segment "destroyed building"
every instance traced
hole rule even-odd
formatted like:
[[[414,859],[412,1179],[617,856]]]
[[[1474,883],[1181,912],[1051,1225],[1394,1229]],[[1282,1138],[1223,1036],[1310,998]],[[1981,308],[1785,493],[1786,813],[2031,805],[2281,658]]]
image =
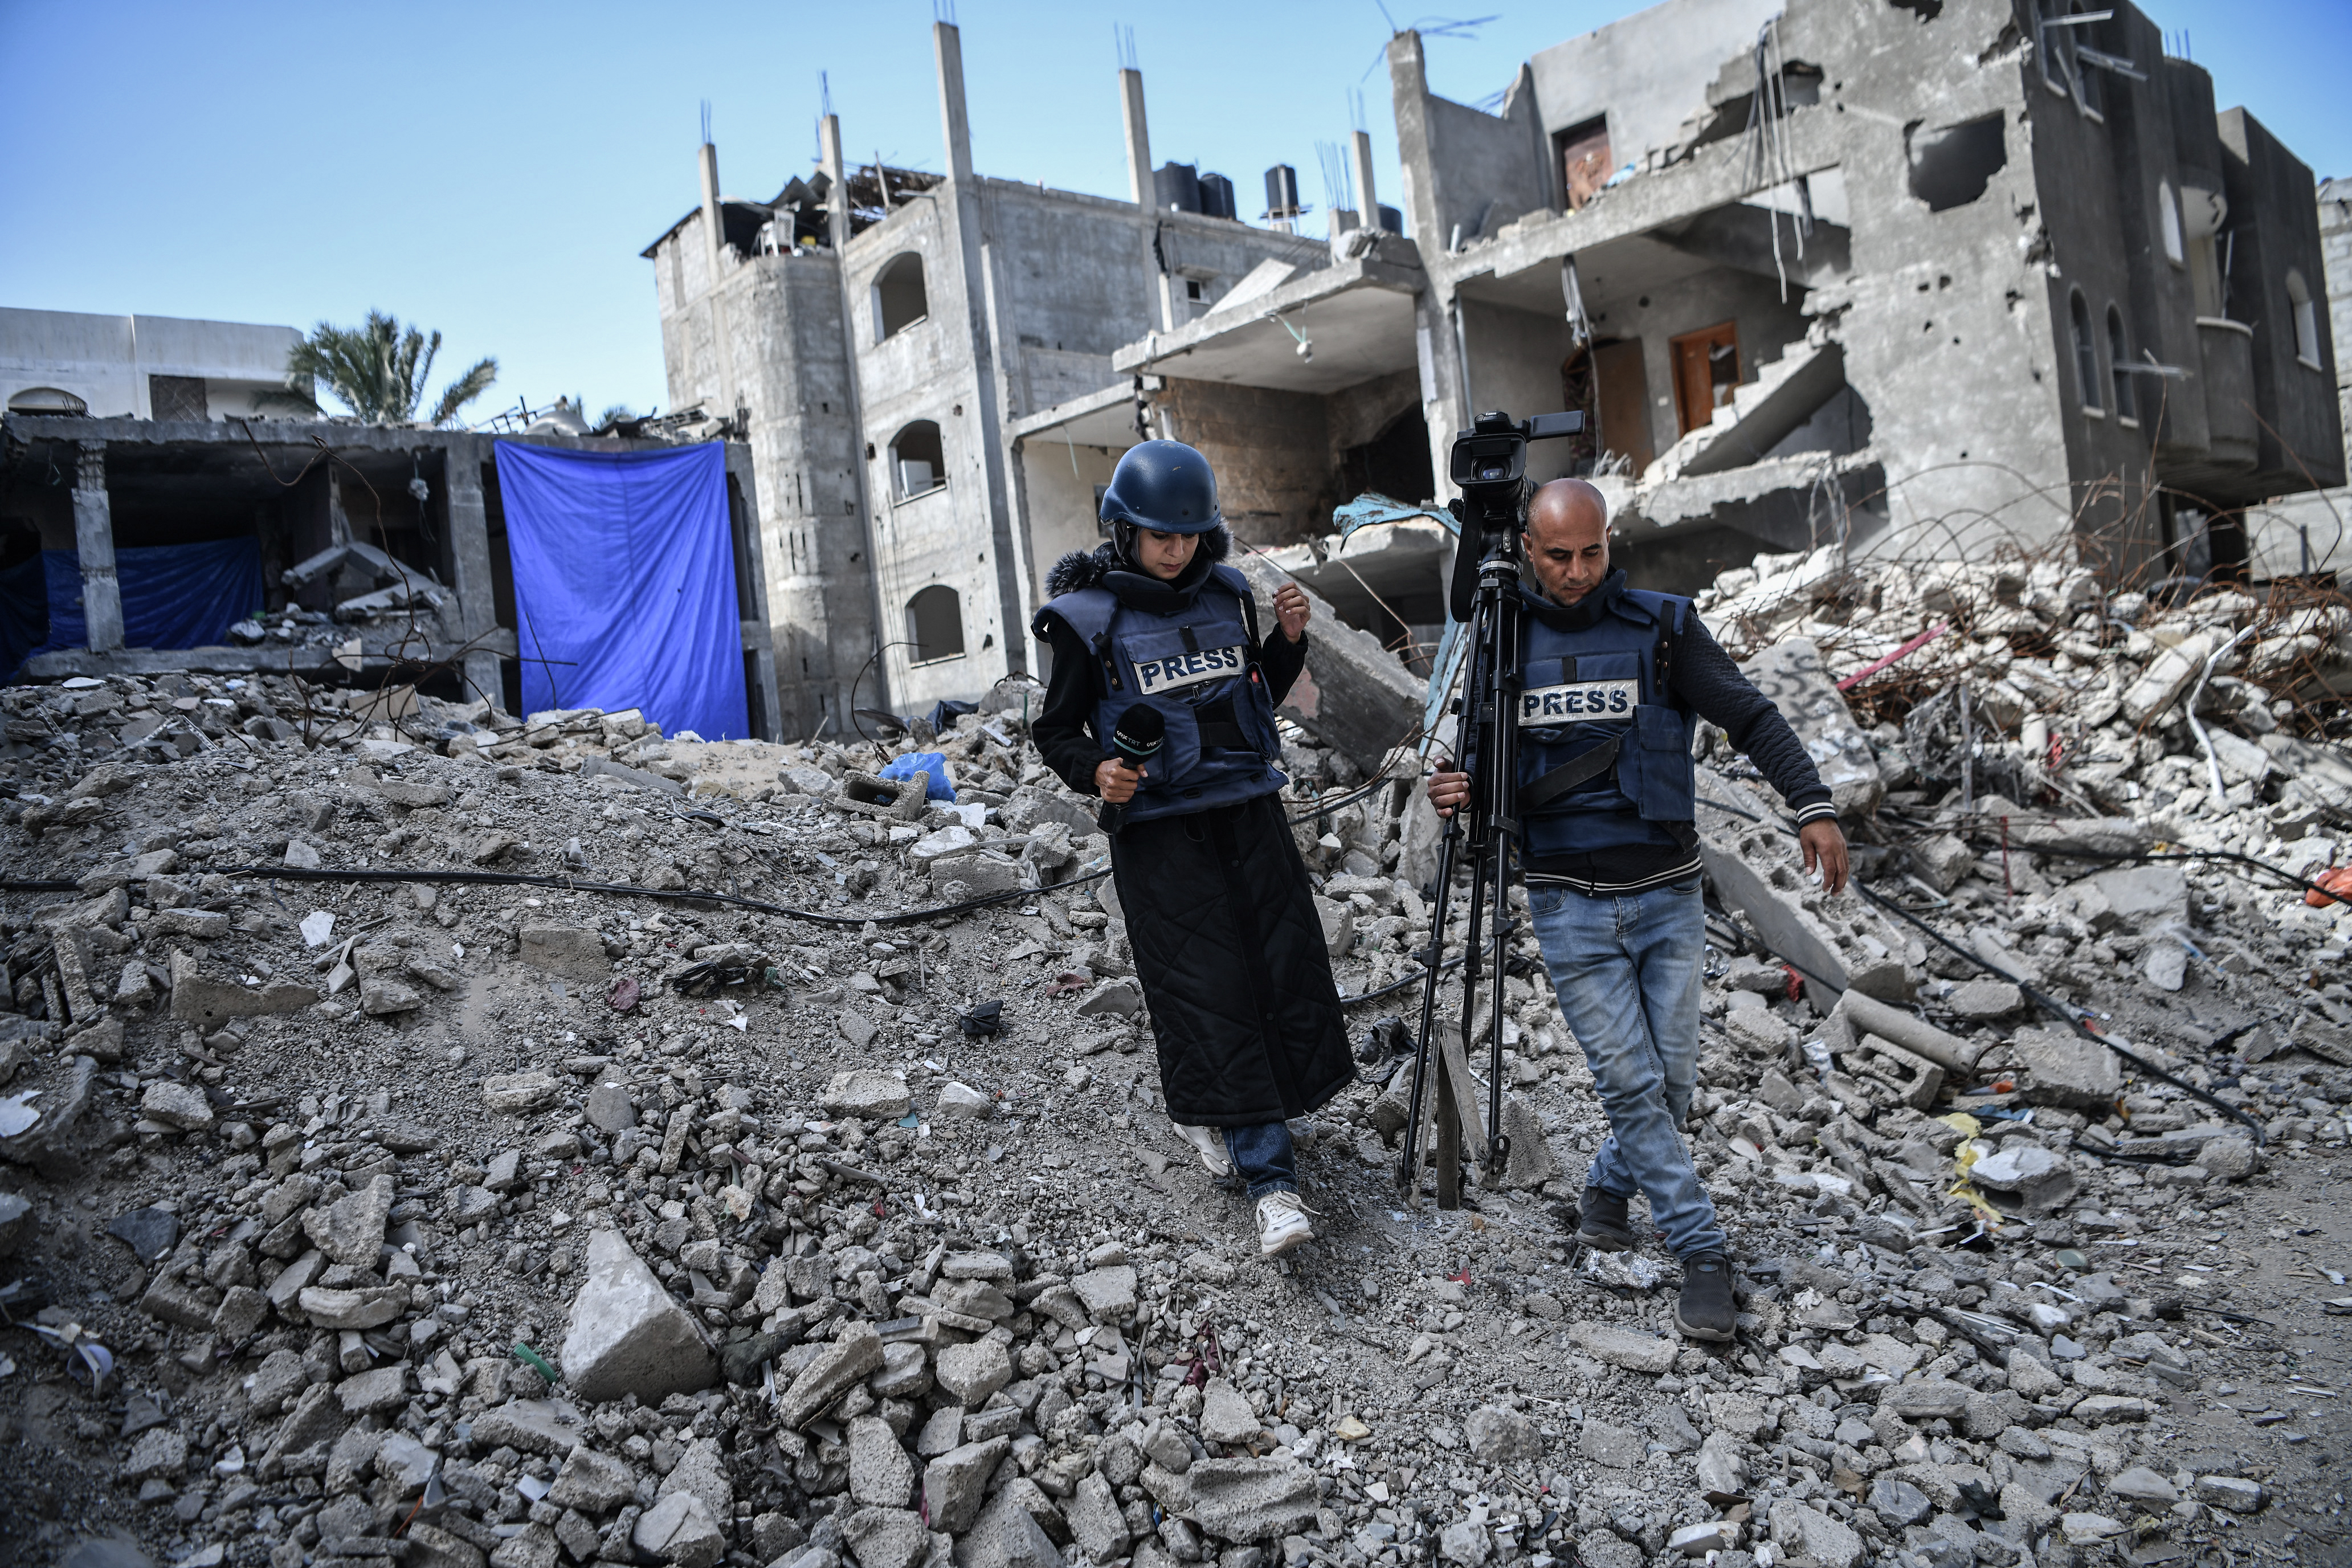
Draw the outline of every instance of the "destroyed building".
[[[1492,113],[1432,94],[1413,32],[1390,45],[1403,234],[1336,213],[1322,245],[1222,218],[1156,210],[1138,75],[1126,72],[1131,203],[1043,191],[971,174],[955,29],[935,29],[950,167],[946,178],[871,167],[851,177],[839,235],[825,194],[845,176],[838,160],[764,204],[723,200],[705,149],[705,204],[653,247],[674,404],[738,411],[764,472],[762,542],[778,584],[787,703],[849,705],[850,658],[876,664],[857,701],[908,709],[977,690],[1031,660],[1018,633],[1058,552],[1091,539],[1091,488],[1144,436],[1190,440],[1216,462],[1239,536],[1265,547],[1320,539],[1334,504],[1364,491],[1432,502],[1447,441],[1481,409],[1585,411],[1586,436],[1536,449],[1533,477],[1590,472],[1608,489],[1636,581],[1688,592],[1759,552],[1818,548],[1918,559],[2084,540],[2112,578],[2164,577],[2194,557],[2227,575],[2245,570],[2245,508],[2344,479],[2343,438],[2311,173],[2243,108],[2215,112],[2210,79],[2128,5],[2096,16],[2058,0],[1906,5],[1870,0],[1672,0],[1531,58]],[[1323,545],[1284,560],[1408,659],[1436,640],[1444,529],[1433,521],[1403,541],[1364,539],[1381,562],[1333,566]],[[1374,208],[1368,143],[1358,145],[1360,204]]]
[[[107,417],[59,410],[0,416],[0,677],[29,680],[191,671],[227,677],[296,675],[320,689],[421,689],[457,701],[518,708],[527,647],[519,636],[509,509],[499,485],[498,447],[649,453],[671,450],[665,440],[533,435],[494,437],[461,430],[194,413],[184,418]],[[727,585],[742,642],[745,735],[772,735],[777,706],[765,591],[748,532],[757,500],[747,447],[724,446],[724,505],[733,570]]]
[[[268,395],[285,391],[288,356],[302,339],[292,327],[134,315],[116,316],[0,307],[0,405],[6,412],[33,415],[77,415],[179,422],[267,413]]]

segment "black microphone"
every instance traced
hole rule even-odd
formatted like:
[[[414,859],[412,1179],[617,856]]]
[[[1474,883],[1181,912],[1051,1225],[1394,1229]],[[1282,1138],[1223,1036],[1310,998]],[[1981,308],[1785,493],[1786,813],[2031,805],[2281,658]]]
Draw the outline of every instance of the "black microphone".
[[[1167,722],[1164,715],[1157,707],[1140,701],[1128,708],[1122,714],[1110,739],[1119,768],[1129,773],[1137,772],[1162,748]],[[1117,836],[1123,824],[1125,805],[1105,801],[1097,811],[1097,824],[1108,836]]]

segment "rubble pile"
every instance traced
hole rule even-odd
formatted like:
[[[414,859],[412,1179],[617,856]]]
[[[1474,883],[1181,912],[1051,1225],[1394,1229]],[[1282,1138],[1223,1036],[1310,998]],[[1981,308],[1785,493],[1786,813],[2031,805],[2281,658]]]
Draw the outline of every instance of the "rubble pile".
[[[1529,941],[1514,936],[1503,994],[1509,1163],[1472,1174],[1465,1210],[1405,1203],[1391,1174],[1410,1089],[1401,1042],[1430,931],[1435,824],[1412,779],[1286,729],[1296,829],[1363,1043],[1361,1081],[1294,1130],[1321,1241],[1277,1266],[1258,1260],[1243,1194],[1203,1171],[1160,1110],[1144,1006],[1093,811],[1037,763],[1017,697],[880,742],[709,742],[593,710],[514,716],[405,692],[328,693],[275,678],[89,679],[0,693],[9,875],[72,886],[5,894],[7,1007],[0,1021],[0,1528],[36,1563],[111,1540],[157,1563],[1012,1568],[1724,1564],[2151,1563],[2218,1546],[2324,1562],[2343,1541],[2335,1489],[2345,1258],[2328,1192],[2352,1089],[2344,906],[2223,862],[2135,859],[2159,843],[2229,847],[2296,869],[2336,860],[2350,783],[2332,752],[2248,721],[2276,694],[2209,708],[2223,795],[2181,713],[2202,662],[2165,707],[2109,714],[2188,641],[2157,611],[2072,652],[1969,664],[1970,731],[1946,734],[1929,690],[1896,720],[1832,682],[1926,628],[1809,597],[1792,616],[1729,577],[1707,610],[1770,627],[1748,667],[1798,724],[1840,796],[1868,888],[1958,943],[1966,958],[1877,901],[1808,891],[1774,805],[1710,742],[1700,818],[1715,910],[1692,1143],[1733,1238],[1743,1311],[1736,1344],[1703,1348],[1673,1336],[1671,1259],[1575,1248],[1571,1203],[1605,1121]],[[2081,1008],[2165,1082],[2033,1005],[2029,990]]]

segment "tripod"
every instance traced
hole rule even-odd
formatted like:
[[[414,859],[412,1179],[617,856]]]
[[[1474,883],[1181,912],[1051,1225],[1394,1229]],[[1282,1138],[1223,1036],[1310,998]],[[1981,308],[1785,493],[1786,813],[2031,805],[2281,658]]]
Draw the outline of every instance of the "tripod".
[[[1435,1146],[1438,1207],[1459,1208],[1461,1160],[1465,1131],[1475,1136],[1475,1085],[1467,1069],[1481,981],[1492,986],[1487,1037],[1488,1090],[1482,1163],[1490,1172],[1508,1156],[1501,1124],[1505,956],[1512,929],[1507,902],[1511,849],[1517,829],[1515,808],[1520,621],[1515,529],[1495,531],[1478,564],[1475,605],[1465,622],[1469,658],[1460,710],[1465,763],[1472,774],[1471,799],[1449,817],[1439,848],[1430,955],[1399,1177],[1410,1196],[1417,1194],[1424,1099],[1433,1064],[1437,1072]],[[1431,1049],[1440,984],[1439,963],[1457,862],[1466,855],[1472,869],[1459,1038],[1440,1042],[1434,1065]],[[1482,969],[1489,900],[1496,948],[1491,974]]]
[[[1465,1137],[1483,1146],[1479,1161],[1490,1182],[1509,1153],[1503,1128],[1504,977],[1514,922],[1507,905],[1512,852],[1517,835],[1517,773],[1522,619],[1518,542],[1528,493],[1524,476],[1527,441],[1572,434],[1583,426],[1580,414],[1545,415],[1515,425],[1505,414],[1488,413],[1455,438],[1449,469],[1464,496],[1450,508],[1462,527],[1449,605],[1469,641],[1463,696],[1455,702],[1463,764],[1472,776],[1470,799],[1449,817],[1440,844],[1426,978],[1398,1178],[1408,1202],[1418,1204],[1423,1120],[1433,1068],[1435,1074],[1435,1156],[1438,1207],[1459,1208],[1461,1158]],[[1445,931],[1456,862],[1466,855],[1472,868],[1459,1037],[1433,1041]],[[1483,1139],[1475,1115],[1476,1086],[1468,1067],[1481,984],[1490,987],[1486,1036],[1487,1100]],[[1495,952],[1491,972],[1485,970],[1486,926],[1491,915]]]

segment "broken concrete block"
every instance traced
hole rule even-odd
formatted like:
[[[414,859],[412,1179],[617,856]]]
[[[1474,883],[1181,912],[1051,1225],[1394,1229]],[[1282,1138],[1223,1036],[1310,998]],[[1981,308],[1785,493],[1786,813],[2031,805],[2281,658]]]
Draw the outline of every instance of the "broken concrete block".
[[[1087,1270],[1072,1279],[1070,1286],[1094,1321],[1121,1323],[1136,1310],[1139,1276],[1132,1265],[1119,1264]]]
[[[2265,1490],[2259,1482],[2224,1475],[2200,1475],[2196,1479],[2196,1490],[2199,1500],[2232,1512],[2249,1514],[2259,1511],[2266,1500]]]
[[[959,1082],[950,1081],[940,1088],[935,1103],[933,1114],[943,1119],[982,1120],[992,1115],[994,1105],[993,1097]]]
[[[1078,1002],[1076,1012],[1082,1016],[1132,1017],[1141,1007],[1143,999],[1140,988],[1135,981],[1124,977],[1103,980]]]
[[[166,1079],[160,1079],[149,1085],[141,1099],[141,1111],[146,1118],[183,1131],[200,1131],[211,1130],[215,1119],[211,1104],[200,1089]]]
[[[1772,1540],[1787,1553],[1811,1560],[1820,1568],[1859,1568],[1867,1552],[1861,1536],[1849,1526],[1806,1505],[1790,1501],[1776,1504],[1771,1512],[1770,1526]]]
[[[836,1073],[829,1079],[822,1097],[822,1107],[828,1115],[893,1122],[909,1112],[912,1100],[903,1076],[874,1069],[859,1068]]]
[[[2121,929],[2131,932],[2151,931],[2168,924],[2187,925],[2188,891],[2185,872],[2173,865],[2146,865],[2103,871],[2088,879],[2088,887],[2075,889],[2077,910],[2095,932]]]
[[[1507,1154],[1498,1179],[1502,1188],[1533,1191],[1562,1173],[1561,1164],[1544,1136],[1542,1125],[1532,1107],[1514,1094],[1505,1096],[1502,1131],[1508,1142]]]
[[[1307,638],[1307,666],[1279,710],[1327,745],[1347,755],[1367,775],[1378,769],[1391,748],[1419,725],[1426,684],[1416,678],[1377,638],[1347,624],[1328,604],[1310,590],[1306,591],[1313,618]],[[1265,625],[1272,626],[1269,608],[1276,589],[1296,580],[1254,552],[1235,563],[1250,578]]]
[[[882,1344],[871,1323],[860,1322],[850,1327],[810,1362],[778,1401],[779,1418],[789,1428],[796,1429],[814,1418],[837,1396],[880,1367],[883,1361]]]
[[[1473,1455],[1485,1464],[1496,1465],[1530,1462],[1542,1458],[1544,1443],[1534,1423],[1517,1411],[1496,1405],[1483,1405],[1473,1411],[1464,1423],[1464,1435]]]
[[[1336,902],[1319,893],[1313,896],[1314,906],[1320,923],[1325,945],[1330,957],[1335,960],[1342,958],[1352,949],[1355,940],[1354,913],[1351,906]]]
[[[551,1106],[561,1096],[563,1087],[558,1079],[544,1072],[528,1071],[486,1077],[482,1082],[482,1097],[486,1109],[502,1114],[520,1114]]]
[[[1000,1436],[960,1446],[930,1461],[924,1471],[922,1497],[933,1529],[953,1533],[966,1530],[977,1516],[984,1500],[986,1482],[1012,1447],[1010,1436]]]
[[[915,1467],[888,1424],[871,1415],[851,1419],[846,1435],[848,1452],[848,1484],[852,1497],[862,1504],[894,1509],[905,1508],[918,1479]]]
[[[1034,1493],[1041,1507],[1047,1506],[1031,1481],[1020,1480],[1010,1484],[990,1500],[967,1533],[955,1542],[952,1560],[956,1568],[1063,1568],[1063,1557],[1021,1494]]]
[[[942,857],[930,862],[929,868],[933,895],[944,903],[959,903],[1015,892],[1024,886],[1019,862],[992,850]]]
[[[571,1450],[557,1476],[546,1500],[556,1507],[577,1510],[588,1515],[602,1516],[634,1500],[635,1493],[635,1475],[627,1461],[580,1446]]]
[[[2123,1092],[2123,1077],[2118,1058],[2102,1045],[2069,1031],[2029,1026],[2013,1032],[2011,1043],[2031,1085],[2031,1097],[2037,1102],[2105,1115],[2111,1113]]]
[[[914,1568],[925,1560],[930,1548],[930,1535],[919,1513],[904,1508],[863,1507],[849,1515],[842,1526],[842,1535],[859,1568]]]
[[[368,1184],[325,1209],[312,1209],[302,1214],[302,1229],[311,1241],[331,1262],[373,1268],[378,1262],[389,1213],[394,1200],[394,1180],[389,1174],[373,1177]]]
[[[1739,667],[1748,679],[1779,708],[1812,759],[1842,817],[1863,817],[1875,812],[1885,790],[1874,752],[1810,637],[1791,637],[1771,643]]]
[[[1657,1377],[1671,1370],[1679,1348],[1677,1342],[1643,1332],[1580,1320],[1569,1327],[1570,1339],[1595,1359],[1632,1371]]]
[[[940,1351],[935,1359],[934,1376],[939,1385],[968,1410],[977,1410],[992,1394],[1011,1383],[1013,1370],[1007,1349],[995,1339],[984,1339],[971,1343],[950,1346]]]
[[[2016,984],[2003,981],[1979,979],[1958,984],[1946,1000],[1946,1007],[1957,1016],[1969,1021],[1989,1022],[2011,1016],[2023,1010],[2026,1005],[2022,993]]]
[[[310,1005],[319,1000],[317,992],[309,986],[276,984],[256,988],[206,979],[201,973],[195,959],[177,949],[171,954],[172,1016],[186,1023],[214,1026],[236,1017],[292,1013]]]
[[[1992,1154],[1979,1159],[1969,1168],[1969,1180],[1992,1191],[2014,1194],[2030,1213],[2046,1213],[2063,1205],[2080,1190],[2080,1183],[2064,1156],[2037,1145],[2011,1141]]]
[[[407,1291],[397,1287],[349,1289],[312,1286],[300,1290],[296,1301],[304,1316],[314,1327],[333,1330],[360,1330],[379,1327],[398,1318],[407,1304]]]
[[[1915,1015],[1850,989],[1841,997],[1832,1015],[1832,1024],[1843,1019],[1856,1040],[1874,1034],[1950,1072],[1971,1073],[1987,1046],[1958,1037],[1925,1022]]]
[[[1261,1542],[1313,1528],[1319,1500],[1314,1472],[1286,1455],[1266,1458],[1213,1458],[1195,1461],[1181,1479],[1188,1484],[1192,1520],[1204,1533],[1232,1542]]]
[[[2197,632],[2160,653],[2126,690],[2121,700],[2123,719],[2137,728],[2168,712],[2194,682],[2216,646],[2217,638],[2211,632]]]
[[[13,1256],[28,1237],[35,1234],[36,1219],[32,1201],[20,1194],[12,1193],[0,1193],[0,1259]]]
[[[1578,1453],[1598,1465],[1615,1469],[1631,1469],[1641,1462],[1645,1451],[1644,1440],[1634,1431],[1592,1417],[1586,1417],[1578,1440]]]
[[[659,1500],[638,1518],[629,1539],[637,1550],[677,1568],[713,1568],[726,1552],[725,1535],[702,1501],[691,1493],[679,1490]]]
[[[691,1393],[710,1386],[718,1378],[717,1358],[709,1336],[687,1308],[671,1296],[617,1230],[601,1230],[591,1237],[584,1264],[585,1279],[573,1302],[571,1323],[559,1358],[566,1383],[579,1398],[601,1402],[631,1394],[654,1404],[672,1393]]]

